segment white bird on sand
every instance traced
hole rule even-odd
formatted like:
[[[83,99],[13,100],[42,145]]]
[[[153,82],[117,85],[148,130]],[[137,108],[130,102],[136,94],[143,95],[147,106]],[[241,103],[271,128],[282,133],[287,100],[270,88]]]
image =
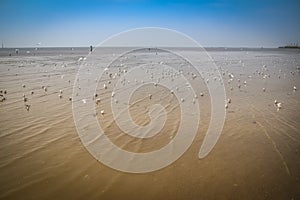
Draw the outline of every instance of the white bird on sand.
[[[186,100],[183,98],[181,98],[181,102],[184,102]]]
[[[234,77],[234,75],[230,73],[228,75],[230,79],[233,79]]]
[[[60,93],[59,96],[60,100],[62,97],[62,95]]]
[[[280,111],[278,110],[282,108],[282,103],[277,101],[275,98],[274,103],[277,108],[277,111]]]
[[[152,94],[150,94],[148,95],[151,100],[152,98]]]
[[[281,109],[282,108],[282,104],[283,103],[279,102],[276,104],[278,109]]]
[[[295,92],[297,90],[296,86],[294,86],[293,89]]]
[[[107,89],[107,85],[105,83],[103,86],[104,89]]]
[[[200,93],[200,96],[203,97],[205,95],[202,93]]]
[[[99,98],[95,100],[95,103],[98,105],[101,101],[101,99]]]
[[[101,115],[104,115],[105,114],[104,110],[102,110],[100,111]]]
[[[262,89],[264,93],[266,90],[264,87],[263,89]]]
[[[231,99],[229,99],[231,98],[227,99],[227,103],[230,104],[231,103]]]
[[[44,87],[44,91],[47,92],[47,87]]]
[[[278,112],[282,107],[282,103],[280,102],[279,101],[276,105],[277,109]]]
[[[22,84],[22,87],[25,88],[27,86],[24,84]]]
[[[60,91],[59,91],[61,95],[63,92],[61,89]]]
[[[225,104],[225,109],[229,108],[228,107],[228,104]]]
[[[25,108],[28,112],[30,108],[30,105],[26,104],[25,103]]]
[[[82,99],[82,101],[85,105],[86,103],[86,99]]]

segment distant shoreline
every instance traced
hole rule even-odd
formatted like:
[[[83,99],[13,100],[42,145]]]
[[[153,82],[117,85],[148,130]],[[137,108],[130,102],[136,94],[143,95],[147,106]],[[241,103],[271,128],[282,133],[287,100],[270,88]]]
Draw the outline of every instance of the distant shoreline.
[[[290,45],[286,45],[288,46],[281,46],[277,48],[293,49],[300,49],[300,46],[296,45],[298,46]]]

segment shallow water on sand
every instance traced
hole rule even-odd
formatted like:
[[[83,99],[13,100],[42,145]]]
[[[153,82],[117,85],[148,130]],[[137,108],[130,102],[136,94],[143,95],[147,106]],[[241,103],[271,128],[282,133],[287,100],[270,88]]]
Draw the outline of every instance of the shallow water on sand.
[[[77,61],[81,57],[86,56],[88,49],[60,49],[26,50],[20,50],[20,55],[7,56],[11,50],[0,50],[0,89],[6,98],[0,105],[0,199],[149,199],[300,199],[300,90],[293,90],[294,85],[300,89],[300,52],[296,50],[260,49],[210,49],[209,52],[222,74],[227,96],[232,101],[228,105],[227,113],[222,135],[211,153],[203,159],[198,159],[198,153],[210,120],[210,100],[207,88],[203,87],[204,96],[200,98],[201,117],[199,130],[191,147],[175,162],[166,168],[146,174],[133,174],[116,171],[102,164],[92,157],[84,147],[78,136],[72,114],[72,102],[68,100],[72,95],[75,77],[82,61]],[[133,151],[145,152],[163,147],[172,138],[180,122],[180,111],[178,102],[166,95],[164,100],[168,113],[168,122],[156,140],[141,143],[117,135],[118,129],[108,118],[101,121],[101,114],[96,116],[110,134],[109,138],[121,147]],[[133,103],[130,112],[137,124],[142,125],[149,123],[149,119],[146,114],[147,109],[143,107],[149,103],[149,99],[144,97],[150,89],[146,87],[132,98]],[[162,87],[158,87],[152,101],[160,101],[160,97],[168,92]],[[107,49],[103,53],[109,59],[120,50]],[[282,103],[282,108],[278,110],[274,103],[275,99]],[[210,78],[209,82],[216,81],[213,74],[209,74]],[[229,72],[235,76],[229,84]],[[190,50],[176,50],[179,52],[194,53]],[[96,105],[96,109],[99,114],[102,107]],[[30,105],[29,111],[25,109],[25,104]],[[23,93],[27,99],[25,103],[23,99]],[[63,89],[62,98],[58,96]],[[47,87],[47,92],[42,88]]]

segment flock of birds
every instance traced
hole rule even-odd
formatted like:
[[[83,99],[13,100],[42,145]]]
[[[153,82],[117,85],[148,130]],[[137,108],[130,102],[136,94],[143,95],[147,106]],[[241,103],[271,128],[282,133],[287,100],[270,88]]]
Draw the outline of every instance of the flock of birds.
[[[268,71],[267,66],[265,65],[263,65],[263,70],[261,71],[257,70],[252,74],[256,74],[262,77],[262,79],[270,78],[271,75],[264,72],[264,71]],[[277,101],[277,99],[274,100],[274,105],[277,109],[278,112],[282,107],[282,102]],[[227,72],[229,77],[228,84],[229,84],[233,81],[234,77],[234,75],[233,74],[228,72],[228,69]],[[228,99],[225,105],[226,110],[228,108],[228,104],[231,103],[231,99]],[[239,79],[237,79],[238,83],[238,88],[240,89],[242,85],[241,84],[241,80]],[[282,70],[279,70],[278,80],[279,78],[280,80],[281,76]],[[297,89],[297,88],[294,84],[293,89],[294,93]],[[263,92],[266,92],[266,88],[264,86],[262,89]],[[300,70],[299,67],[298,66],[296,70],[299,74]],[[246,86],[247,85],[247,81],[246,80],[242,83]],[[291,74],[294,75],[295,75],[295,72],[291,71]],[[230,87],[230,90],[233,90],[233,87]],[[283,73],[284,77],[286,76],[285,72],[284,74]],[[241,59],[239,63],[242,63]],[[223,72],[223,75],[225,75],[225,72]],[[248,78],[251,78],[251,76],[248,76]]]
[[[235,78],[234,74],[230,72],[227,70],[225,71],[221,69],[223,77],[224,80],[226,76],[227,73],[229,79],[228,79],[227,83],[230,84]],[[262,71],[256,70],[255,73],[261,76],[262,76],[263,79],[270,78],[270,74],[264,73],[264,71],[267,71],[267,66],[263,64],[263,69]],[[7,100],[7,96],[6,98],[7,93],[8,93],[6,89],[2,90],[0,90],[0,102],[3,102]],[[120,76],[122,74],[115,73],[115,76],[113,73],[109,73],[108,71],[110,69],[106,68],[103,70],[108,74],[109,74],[109,78],[112,79],[116,79],[116,76]],[[28,112],[30,109],[31,105],[27,104],[28,100],[28,99],[24,93],[23,95],[23,99],[25,108]],[[274,100],[274,105],[277,109],[278,112],[282,107],[282,102],[277,101],[277,99]],[[240,79],[237,79],[237,86],[239,89],[243,86],[242,85],[246,86],[247,84],[246,79],[243,83]],[[94,94],[93,99],[98,106],[101,102],[101,99],[100,99],[98,94]],[[225,102],[225,109],[228,109],[229,105],[232,101],[229,97]],[[108,82],[103,84],[103,89],[108,89],[108,85],[112,83],[111,82],[110,80]],[[63,90],[59,90],[58,95],[59,99],[63,99]],[[194,79],[198,76],[192,73],[191,74],[188,72],[192,79]],[[48,88],[45,86],[41,86],[45,93],[47,93]],[[162,72],[163,76],[169,75],[172,79],[176,78],[176,76],[168,74],[163,74]],[[100,114],[104,115],[106,111],[102,110],[101,110]],[[126,68],[122,71],[120,67],[119,70],[126,74]],[[83,61],[86,59],[84,58],[79,58],[78,62],[79,61]],[[194,104],[197,98],[197,94],[193,99]],[[297,90],[297,86],[293,86],[293,91]],[[183,102],[186,100],[182,97],[179,101]],[[116,96],[114,92],[112,92],[111,97],[112,97]],[[266,88],[262,88],[262,92],[266,92]],[[86,99],[83,99],[82,102],[86,104]],[[213,77],[213,80],[217,81],[217,77]],[[208,84],[210,79],[206,79],[206,83]],[[22,88],[24,88],[27,86],[24,84],[22,84]],[[171,94],[174,94],[174,90],[170,90]],[[72,101],[72,97],[68,97],[69,101]],[[154,86],[156,86],[159,84],[155,81]],[[152,94],[149,94],[149,98],[152,99]],[[31,91],[30,94],[33,95],[35,91]],[[201,98],[205,94],[201,93],[200,93]],[[117,99],[115,99],[115,103],[119,103]],[[233,90],[233,87],[231,85],[230,90]],[[279,80],[281,77],[281,75],[278,75]],[[222,84],[221,78],[219,78],[219,80]],[[186,87],[190,87],[189,83]],[[290,72],[293,74],[294,76],[294,72]],[[249,79],[252,76],[248,76]],[[176,87],[176,90],[178,90],[178,87]],[[125,85],[125,79],[124,81],[123,85],[124,83]],[[152,73],[152,77],[153,79],[153,75]],[[70,84],[70,79],[69,82]],[[129,85],[129,80],[128,83]]]
[[[22,101],[24,102],[24,106],[27,111],[29,111],[31,106],[32,105],[28,104],[27,103],[29,99],[23,92]],[[7,97],[6,96],[8,93],[6,89],[2,90],[0,90],[0,102],[3,102],[7,100]],[[59,90],[59,94],[58,96],[60,99],[63,98],[63,90]],[[46,94],[48,90],[49,89],[45,86],[41,86],[42,89]],[[30,92],[31,95],[34,95],[34,91],[32,89]],[[27,87],[26,86],[25,84],[22,84],[22,87],[23,89]],[[69,97],[69,101],[72,101],[72,97]]]

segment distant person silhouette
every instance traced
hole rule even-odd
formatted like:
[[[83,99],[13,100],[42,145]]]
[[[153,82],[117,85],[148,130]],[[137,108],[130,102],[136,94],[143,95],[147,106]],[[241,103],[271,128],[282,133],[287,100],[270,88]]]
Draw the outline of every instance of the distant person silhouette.
[[[93,46],[90,46],[90,52],[94,51],[93,50]]]

